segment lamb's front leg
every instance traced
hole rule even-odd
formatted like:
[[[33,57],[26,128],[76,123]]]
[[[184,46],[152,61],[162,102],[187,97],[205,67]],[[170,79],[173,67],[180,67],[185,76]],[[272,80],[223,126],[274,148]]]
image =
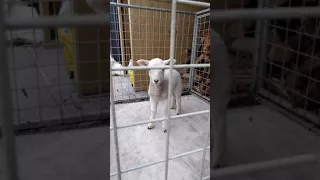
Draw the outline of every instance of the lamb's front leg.
[[[165,121],[162,121],[162,128],[165,134],[167,131],[167,126],[168,128],[167,124],[167,120],[163,120]],[[165,103],[162,110],[163,110],[163,113],[164,117],[167,117],[167,107],[166,109],[167,105],[167,101],[165,101]]]
[[[151,96],[150,95],[151,110],[151,115],[150,120],[154,120],[155,118],[155,117],[157,110],[158,100],[155,98]],[[149,123],[147,129],[149,129],[149,130],[153,128],[154,127],[153,123]]]

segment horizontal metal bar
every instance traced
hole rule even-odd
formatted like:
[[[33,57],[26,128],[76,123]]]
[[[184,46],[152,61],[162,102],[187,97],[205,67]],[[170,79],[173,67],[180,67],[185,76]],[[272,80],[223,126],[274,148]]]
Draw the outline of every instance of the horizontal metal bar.
[[[23,19],[11,18],[7,18],[5,21],[5,28],[8,29],[13,29],[34,28],[55,27],[62,27],[93,26],[104,26],[109,25],[110,21],[109,14],[105,14],[103,15],[84,15],[70,16],[66,16],[62,18],[58,16],[53,17],[47,16],[48,17],[27,18]]]
[[[164,117],[162,118],[157,118],[153,120],[141,121],[134,123],[126,125],[116,127],[118,128],[116,129],[126,128],[134,126],[142,125],[150,123],[153,123],[165,121],[167,118],[168,117]],[[205,111],[200,111],[189,113],[177,115],[171,116],[172,121],[173,120],[177,120],[175,119],[186,117],[198,115],[205,114],[211,112],[208,110],[203,110]]]
[[[205,17],[209,17],[210,16],[210,12],[208,13],[207,13],[200,15],[197,16],[198,19]]]
[[[197,15],[208,12],[210,12],[210,8],[209,8],[196,12]]]
[[[196,1],[188,0],[177,0],[177,3],[184,4],[192,5],[197,6],[210,8],[210,3]]]
[[[212,21],[233,20],[256,20],[277,19],[302,18],[302,17],[306,18],[307,17],[311,18],[320,17],[320,7],[302,7],[298,8],[256,8],[252,9],[248,8],[244,9],[228,10],[211,10],[210,13],[210,18]]]
[[[149,163],[139,166],[122,171],[121,170],[121,174],[125,173],[139,169],[140,169],[154,165],[165,162],[164,160],[159,160],[161,161],[157,161],[155,162]],[[194,150],[184,153],[179,154],[168,158],[170,159],[168,160],[171,160],[181,157],[196,153],[200,152],[204,150],[204,148],[200,148],[195,150]],[[110,173],[110,177],[117,175],[117,173],[113,172],[115,173]],[[206,148],[206,149],[210,149],[210,146],[209,146],[207,147]]]
[[[46,2],[60,2],[64,0],[34,0],[22,1],[14,0],[10,0],[6,2],[9,4],[9,3],[16,4],[27,4],[31,2],[33,3]]]
[[[290,18],[313,17],[320,17],[320,7],[310,7],[306,8],[276,8],[268,9],[270,8],[260,9],[231,10],[226,11],[224,10],[215,10],[210,12],[211,19],[216,21],[223,20],[233,20],[246,19],[250,20],[265,19],[285,19]],[[55,27],[69,27],[86,26],[90,26],[109,25],[109,14],[103,15],[81,15],[65,17],[44,17],[21,19],[9,18],[5,20],[5,27],[8,29],[34,28]]]
[[[153,67],[147,66],[130,66],[128,67],[114,68],[110,69],[113,71],[126,70],[141,70],[158,69],[168,69],[171,67],[169,66],[157,66]],[[210,67],[210,64],[182,64],[180,65],[173,65],[173,68],[197,68],[206,67]]]
[[[171,157],[168,159],[170,160],[185,156],[199,152],[204,151],[206,149],[210,149],[210,146],[205,147],[207,148],[201,148],[194,150],[184,153],[179,154]]]
[[[307,154],[305,155],[300,155],[292,157],[279,159],[275,160],[261,162],[235,166],[233,167],[224,168],[213,171],[211,171],[210,176],[212,178],[220,177],[233,176],[257,171],[266,170],[273,168],[278,168],[282,166],[287,166],[313,162],[317,161],[317,156],[313,154]]]
[[[129,4],[120,3],[110,2],[110,6],[111,5],[119,7],[133,8],[138,9],[143,9],[148,10],[159,11],[169,12],[173,11],[170,9],[162,8],[152,7],[144,6]],[[176,12],[178,13],[189,14],[196,14],[196,12],[186,11],[177,10]]]
[[[141,102],[149,100],[149,97],[147,96],[143,96],[145,97],[138,97],[121,100],[121,99],[115,101],[115,104],[132,103],[135,102]],[[183,91],[181,95],[182,96],[192,95],[191,91],[187,90],[189,91]]]
[[[202,179],[203,180],[209,180],[210,178],[210,176],[208,176]]]

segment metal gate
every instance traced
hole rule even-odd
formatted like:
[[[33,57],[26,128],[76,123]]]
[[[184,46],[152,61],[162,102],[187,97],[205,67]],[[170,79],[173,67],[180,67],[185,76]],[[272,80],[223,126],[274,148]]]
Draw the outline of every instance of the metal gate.
[[[173,0],[172,9],[165,9],[153,7],[140,6],[131,4],[110,3],[120,7],[126,7],[121,11],[126,15],[126,8],[130,8],[127,12],[132,12],[127,15],[131,18],[130,24],[131,47],[130,56],[135,61],[139,60],[158,57],[162,59],[178,59],[177,65],[172,65],[162,68],[167,69],[180,68],[179,71],[182,76],[183,90],[184,93],[189,92],[192,86],[193,75],[193,69],[187,70],[190,68],[210,68],[209,62],[197,64],[192,60],[195,56],[196,48],[200,43],[197,37],[198,32],[202,33],[206,31],[208,34],[209,24],[208,26],[209,9],[202,10],[198,12],[177,11],[177,2]],[[209,177],[204,177],[204,169],[205,155],[210,147],[209,145],[209,128],[206,131],[204,147],[169,157],[169,148],[170,126],[166,135],[165,149],[166,155],[164,160],[153,162],[129,169],[120,169],[120,160],[118,140],[118,129],[127,128],[147,124],[151,122],[160,122],[164,121],[177,120],[182,117],[194,116],[202,114],[208,114],[208,118],[207,122],[209,127],[210,121],[209,110],[195,112],[172,116],[170,114],[170,108],[167,109],[168,117],[157,118],[153,120],[145,120],[138,122],[119,126],[117,123],[115,104],[119,102],[125,103],[131,101],[129,96],[126,100],[123,96],[119,98],[121,90],[127,90],[132,87],[139,91],[146,93],[149,79],[146,70],[150,69],[150,67],[135,66],[131,67],[126,67],[112,68],[113,71],[126,70],[133,70],[135,75],[134,85],[130,86],[131,82],[123,80],[127,77],[121,76],[114,76],[110,78],[111,85],[111,102],[112,126],[110,129],[113,133],[114,138],[117,164],[117,172],[111,172],[110,177],[116,176],[119,180],[121,179],[121,174],[165,162],[165,179],[168,179],[168,167],[169,161],[181,157],[203,151],[201,172],[199,179],[209,179]],[[154,40],[148,36],[143,34],[150,34],[160,39],[159,42],[163,39],[170,38],[163,44],[153,43],[147,42]],[[198,28],[198,19],[206,17],[206,26]],[[194,4],[203,7],[209,7],[210,3],[199,3]],[[161,26],[167,27],[171,31],[160,30]],[[145,18],[140,11],[148,12]],[[158,52],[157,49],[164,48],[164,52]],[[140,26],[142,25],[147,26],[153,27],[149,29]],[[137,100],[137,96],[132,96],[131,100]],[[207,46],[207,51],[210,51],[210,47]],[[132,21],[135,17],[139,20]],[[169,98],[168,102],[172,102]],[[147,18],[151,19],[148,22]],[[147,98],[147,93],[144,98]],[[175,44],[179,42],[182,44]],[[187,59],[189,57],[189,63]],[[139,94],[135,92],[135,95]],[[208,43],[208,38],[206,42]]]

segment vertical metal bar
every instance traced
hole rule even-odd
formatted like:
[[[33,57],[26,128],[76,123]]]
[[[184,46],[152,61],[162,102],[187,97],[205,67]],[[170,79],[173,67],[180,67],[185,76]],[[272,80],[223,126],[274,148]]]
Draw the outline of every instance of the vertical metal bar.
[[[208,127],[207,136],[206,134],[205,142],[203,150],[202,163],[200,172],[200,176],[199,180],[202,180],[204,171],[204,165],[206,153],[209,140],[210,140],[210,112],[209,110],[207,124],[208,124],[207,127]]]
[[[261,43],[263,29],[262,22],[264,20],[258,20],[256,23],[255,42],[256,46],[256,50],[254,55],[254,59],[252,67],[252,80],[250,86],[250,91],[252,94],[255,93],[257,86],[256,81],[257,83],[257,75],[258,77],[257,70],[258,66],[260,57],[261,47],[263,47]],[[264,0],[259,0],[257,8],[263,8],[264,4],[263,3]]]
[[[260,42],[257,42],[260,44],[259,47],[257,67],[256,74],[256,82],[257,86],[256,87],[256,91],[261,89],[263,85],[264,80],[263,79],[264,74],[265,74],[266,69],[264,66],[265,61],[266,63],[267,55],[267,45],[266,40],[267,42],[268,28],[268,20],[262,20],[261,25],[261,35]],[[262,6],[266,8],[266,4],[265,0],[260,0],[259,3],[262,2]]]
[[[171,22],[170,50],[170,60],[169,79],[168,95],[167,108],[167,121],[166,119],[167,126],[166,143],[165,148],[166,146],[165,163],[165,180],[169,179],[168,178],[168,172],[169,154],[169,140],[171,128],[170,120],[171,118],[171,108],[170,110],[172,91],[172,81],[173,65],[173,61],[175,53],[175,45],[176,25],[176,2],[177,4],[176,0],[172,0]]]
[[[319,167],[315,169],[318,169],[320,166],[320,141],[319,137],[316,137],[317,148],[316,149],[317,161],[317,165],[315,166]],[[320,178],[320,172],[316,170],[314,173],[315,173],[313,179],[315,180],[319,180]]]
[[[10,89],[11,89],[9,74],[9,70],[8,61],[6,55],[7,47],[7,43],[5,35],[5,28],[4,23],[5,19],[4,4],[3,0],[0,4],[0,68],[1,66],[0,75],[0,119],[2,134],[1,142],[3,146],[3,154],[1,159],[3,160],[3,168],[4,180],[18,180],[17,169],[16,155],[15,142],[14,131],[13,124],[12,97]]]
[[[110,92],[111,110],[111,116],[113,125],[113,130],[115,145],[116,156],[117,166],[117,179],[120,180],[121,180],[121,176],[120,161],[119,150],[118,139],[117,128],[116,115],[115,111],[114,94],[114,90],[113,83],[112,72],[110,68]]]
[[[198,28],[198,18],[196,14],[195,16],[193,32],[192,49],[191,53],[191,57],[190,64],[194,64],[195,60],[196,52],[197,48],[197,44]],[[192,90],[192,86],[194,81],[194,68],[190,68],[189,73],[189,88],[190,92]]]

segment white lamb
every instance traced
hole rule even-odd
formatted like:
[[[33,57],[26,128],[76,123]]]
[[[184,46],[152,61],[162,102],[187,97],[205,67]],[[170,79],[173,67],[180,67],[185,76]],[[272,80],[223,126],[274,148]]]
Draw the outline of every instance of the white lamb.
[[[110,55],[110,64],[112,68],[122,68],[123,66],[119,63]],[[122,71],[112,71],[112,75],[116,75],[117,74],[121,76],[125,75],[124,74],[124,72]]]
[[[151,120],[154,120],[159,102],[163,102],[166,104],[168,97],[169,75],[169,69],[149,69],[149,77],[150,79],[148,93],[150,98],[151,106]],[[181,99],[182,87],[180,74],[177,70],[173,69],[172,73],[172,94],[171,109],[174,109],[176,105],[176,113],[178,116],[181,112]],[[164,60],[157,58],[150,60],[138,60],[137,63],[141,66],[164,66],[170,64],[170,59]],[[164,132],[168,131],[167,130],[167,126],[166,121],[163,121],[162,126]],[[154,127],[153,123],[148,123],[148,129],[152,129]],[[173,59],[173,64],[177,61]],[[162,108],[165,109],[167,108]]]

